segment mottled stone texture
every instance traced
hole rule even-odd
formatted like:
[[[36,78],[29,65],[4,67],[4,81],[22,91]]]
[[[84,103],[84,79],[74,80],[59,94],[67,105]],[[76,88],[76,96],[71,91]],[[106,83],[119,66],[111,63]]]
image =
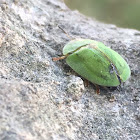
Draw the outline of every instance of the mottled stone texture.
[[[105,24],[84,16],[76,11],[72,11],[66,7],[62,0],[1,0],[0,3],[0,139],[3,140],[100,140],[140,140],[140,54],[140,32],[135,30],[118,28],[114,25]],[[101,88],[101,94],[99,95],[95,94],[95,87],[90,83],[89,87],[84,87],[83,81],[84,79],[78,75],[66,64],[65,60],[54,62],[52,61],[52,57],[56,57],[61,55],[64,44],[68,42],[69,38],[59,29],[57,25],[60,26],[68,32],[71,37],[76,38],[87,38],[96,40],[102,42],[116,51],[123,56],[130,66],[132,73],[131,77],[125,84],[122,91]],[[110,95],[115,97],[115,101],[111,102],[109,101]]]

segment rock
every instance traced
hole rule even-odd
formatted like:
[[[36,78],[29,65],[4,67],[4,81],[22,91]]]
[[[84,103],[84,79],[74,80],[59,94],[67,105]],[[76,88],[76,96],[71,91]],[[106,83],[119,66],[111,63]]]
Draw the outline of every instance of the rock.
[[[83,80],[79,77],[73,76],[69,76],[68,78],[68,82],[67,89],[68,95],[71,95],[73,99],[79,99],[82,95],[83,93],[84,95],[84,87]]]
[[[139,73],[140,69],[140,32],[135,30],[119,28],[114,25],[105,24],[84,16],[77,11],[72,11],[60,0],[27,0],[21,1],[13,0],[2,0],[0,3],[0,112],[0,139],[5,140],[82,140],[107,140],[122,139],[126,140],[131,139],[139,139],[140,135],[140,102],[139,98],[140,88],[140,77]],[[132,73],[131,77],[124,85],[122,91],[114,90],[109,91],[101,88],[100,95],[95,94],[95,87],[91,84],[87,87],[84,88],[82,80],[80,76],[74,76],[72,69],[66,64],[65,60],[54,62],[52,61],[52,57],[57,57],[61,55],[63,46],[70,40],[58,27],[59,24],[72,38],[87,38],[96,40],[102,42],[116,51],[127,61],[130,66]],[[108,93],[115,97],[115,102],[108,102]]]

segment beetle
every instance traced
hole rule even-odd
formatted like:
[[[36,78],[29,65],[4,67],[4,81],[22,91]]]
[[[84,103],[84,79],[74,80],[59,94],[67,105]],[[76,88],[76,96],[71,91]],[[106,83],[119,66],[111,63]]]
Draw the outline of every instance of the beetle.
[[[60,60],[66,58],[66,62],[73,70],[86,79],[91,82],[97,85],[111,87],[116,87],[120,85],[124,82],[130,77],[131,73],[129,65],[127,63],[117,52],[106,46],[102,43],[94,40],[86,39],[76,39],[72,40],[64,46],[63,51],[63,56],[57,58],[55,57],[54,56],[53,61],[55,61]]]

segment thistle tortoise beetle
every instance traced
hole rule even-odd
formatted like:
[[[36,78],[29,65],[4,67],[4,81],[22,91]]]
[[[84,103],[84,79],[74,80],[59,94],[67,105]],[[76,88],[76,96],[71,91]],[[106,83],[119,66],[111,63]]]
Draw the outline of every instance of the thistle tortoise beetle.
[[[63,51],[63,56],[62,56],[58,58],[53,58],[54,62],[55,61],[66,58],[66,62],[73,70],[86,79],[91,82],[98,85],[110,87],[113,87],[121,85],[121,83],[125,82],[130,76],[131,72],[129,67],[125,60],[116,52],[110,48],[104,45],[103,43],[88,39],[74,39],[64,46]]]

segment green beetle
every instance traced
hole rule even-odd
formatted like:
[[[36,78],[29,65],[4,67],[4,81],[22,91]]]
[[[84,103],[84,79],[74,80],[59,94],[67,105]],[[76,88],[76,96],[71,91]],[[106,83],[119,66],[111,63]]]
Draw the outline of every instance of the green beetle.
[[[64,46],[63,51],[63,56],[58,58],[53,58],[54,62],[55,61],[66,58],[66,62],[73,70],[86,79],[91,82],[98,85],[110,87],[113,87],[121,85],[121,83],[125,82],[130,76],[131,72],[129,67],[125,60],[116,52],[110,48],[104,45],[103,43],[88,39],[74,39]]]

